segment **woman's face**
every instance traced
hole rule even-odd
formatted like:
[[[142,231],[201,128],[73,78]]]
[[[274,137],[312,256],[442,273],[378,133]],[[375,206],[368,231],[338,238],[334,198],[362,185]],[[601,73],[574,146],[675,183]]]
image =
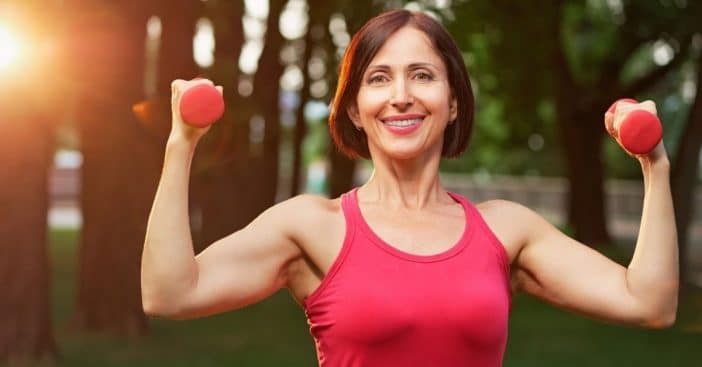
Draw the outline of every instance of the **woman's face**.
[[[364,130],[368,138],[369,149],[373,158],[379,154],[395,159],[409,159],[416,158],[424,154],[441,154],[444,130],[449,122],[456,119],[456,102],[451,93],[446,67],[441,58],[434,49],[431,42],[423,32],[407,25],[391,35],[372,60],[364,74],[356,100],[356,105],[348,110],[353,123]]]

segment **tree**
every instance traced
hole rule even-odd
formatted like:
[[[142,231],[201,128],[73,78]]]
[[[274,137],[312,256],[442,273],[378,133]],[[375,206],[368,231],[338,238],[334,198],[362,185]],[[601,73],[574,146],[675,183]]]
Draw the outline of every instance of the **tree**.
[[[311,85],[309,68],[313,55],[313,50],[316,48],[327,49],[330,42],[327,29],[332,8],[329,3],[318,1],[310,1],[308,5],[310,17],[307,31],[304,38],[304,51],[300,62],[303,78],[300,90],[300,105],[297,110],[295,127],[293,133],[293,168],[291,194],[296,195],[303,191],[300,187],[303,165],[303,151],[302,146],[308,130],[304,112],[306,103],[311,100],[310,85]]]
[[[79,272],[76,307],[73,317],[73,325],[79,329],[126,335],[139,335],[146,331],[147,323],[142,310],[139,279],[141,250],[145,233],[147,218],[155,192],[163,154],[163,140],[154,139],[149,127],[132,113],[132,105],[144,99],[143,83],[145,55],[146,21],[149,15],[147,6],[139,1],[76,1],[66,2],[73,26],[73,59],[77,60],[72,80],[80,82],[78,112],[80,145],[83,156],[81,175],[81,208],[84,220],[79,247]]]
[[[194,159],[192,176],[194,184],[192,206],[201,212],[201,229],[195,245],[198,250],[242,227],[251,220],[254,216],[245,204],[250,196],[246,185],[250,185],[243,179],[249,157],[248,136],[248,123],[249,115],[238,92],[239,74],[238,62],[244,41],[242,21],[244,10],[243,1],[216,1],[207,3],[205,13],[213,22],[215,39],[214,64],[207,73],[217,83],[223,86],[226,109],[222,119],[215,124],[199,144]]]
[[[696,62],[697,78],[697,92],[684,130],[681,136],[672,166],[671,179],[679,244],[681,277],[683,281],[687,279],[685,271],[688,264],[686,255],[690,240],[688,233],[689,226],[695,213],[694,203],[693,199],[698,182],[700,149],[702,145],[702,94],[700,90],[702,86],[702,57],[698,55]]]
[[[527,5],[507,1],[466,3],[455,10],[464,21],[455,24],[454,32],[463,48],[474,52],[473,70],[482,94],[499,99],[505,108],[497,117],[505,120],[514,134],[529,134],[528,128],[554,122],[569,182],[568,219],[578,239],[589,244],[609,243],[604,206],[602,144],[605,134],[602,122],[603,113],[614,100],[626,96],[643,96],[687,58],[694,23],[690,15],[696,12],[698,4],[676,5],[655,1],[623,2],[621,8],[613,8],[609,2],[564,1],[533,1]],[[674,45],[672,59],[664,65],[655,65],[646,53],[656,41]]]
[[[270,0],[264,45],[254,77],[252,101],[256,112],[261,117],[264,124],[261,154],[254,154],[251,159],[249,167],[256,167],[260,169],[249,170],[249,179],[257,181],[255,193],[256,201],[251,203],[252,207],[258,214],[275,203],[278,184],[279,156],[281,136],[280,117],[280,81],[283,71],[283,66],[280,60],[280,52],[284,43],[283,37],[279,28],[280,15],[285,4],[284,0]]]
[[[58,352],[51,325],[49,256],[47,245],[47,218],[49,202],[48,172],[53,162],[55,124],[59,114],[58,109],[60,92],[54,72],[41,63],[40,55],[26,54],[24,59],[6,69],[0,68],[2,83],[0,90],[0,133],[4,139],[0,147],[0,184],[3,188],[0,194],[0,239],[0,286],[3,290],[0,305],[0,364],[10,363],[23,364],[41,360],[53,360]],[[18,34],[32,30],[42,34],[49,29],[60,34],[60,24],[55,21],[56,8],[54,3],[49,1],[0,3],[0,24],[12,26]],[[42,89],[35,87],[41,82]]]
[[[52,358],[57,353],[51,325],[49,294],[49,259],[47,247],[48,171],[52,163],[53,151],[53,130],[50,125],[51,119],[48,114],[19,111],[13,106],[17,93],[11,98],[3,93],[0,97],[0,132],[6,141],[0,145],[0,153],[4,157],[0,162],[0,183],[3,189],[0,195],[0,207],[4,214],[0,223],[0,235],[3,243],[0,258],[0,281],[3,291],[3,300],[0,304],[0,361],[14,361],[47,357]],[[23,93],[19,98],[28,96]]]

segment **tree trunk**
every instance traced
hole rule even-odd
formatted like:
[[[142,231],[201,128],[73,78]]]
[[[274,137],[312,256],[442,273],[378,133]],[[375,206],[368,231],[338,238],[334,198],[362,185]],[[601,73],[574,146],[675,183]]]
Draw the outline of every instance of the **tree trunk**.
[[[602,127],[595,122],[599,115],[581,111],[574,114],[558,114],[559,127],[563,142],[567,165],[569,189],[568,202],[568,221],[572,226],[575,238],[589,245],[605,245],[610,243],[610,238],[606,226],[607,219],[604,205],[603,172],[601,158],[601,146],[603,135],[601,131],[593,131],[592,125]],[[559,111],[570,109],[566,107]]]
[[[300,65],[302,71],[303,79],[300,91],[300,102],[296,114],[296,120],[293,135],[293,166],[291,190],[291,197],[299,194],[304,190],[300,187],[301,183],[301,177],[303,170],[303,145],[304,139],[307,133],[307,125],[304,112],[306,104],[310,98],[310,94],[309,90],[310,80],[308,68],[312,53],[314,39],[312,29],[320,25],[314,19],[310,19],[308,30],[305,36],[304,43],[305,50]],[[310,13],[314,12],[311,8]]]
[[[332,11],[330,4],[319,1],[314,2],[310,2],[310,20],[307,32],[305,36],[305,51],[301,62],[301,66],[303,73],[303,81],[300,93],[300,105],[297,111],[295,129],[293,135],[293,141],[294,157],[291,194],[296,195],[303,192],[304,188],[300,187],[303,181],[301,176],[305,173],[303,165],[303,145],[304,139],[307,133],[307,125],[305,120],[304,111],[305,105],[310,99],[310,86],[309,63],[313,53],[313,49],[331,44],[331,40],[328,34],[327,26],[329,22],[329,17]],[[328,70],[335,70],[331,68]]]
[[[45,116],[17,112],[13,103],[17,98],[17,90],[10,87],[14,95],[0,94],[0,136],[4,137],[0,148],[0,179],[0,210],[3,214],[0,223],[0,237],[2,241],[0,248],[0,287],[3,291],[0,303],[0,363],[26,363],[37,360],[53,359],[56,354],[56,346],[52,331],[49,295],[49,262],[47,249],[48,170],[51,165],[53,149],[53,129],[47,122]],[[20,100],[26,101],[28,96],[19,96]]]
[[[270,2],[264,46],[255,76],[253,98],[256,108],[256,113],[262,116],[265,125],[262,146],[262,154],[254,155],[249,167],[257,167],[253,170],[249,169],[250,179],[255,183],[254,190],[256,194],[252,197],[254,201],[250,202],[250,208],[258,214],[275,203],[279,176],[279,164],[280,140],[281,136],[279,100],[280,88],[280,81],[283,71],[283,66],[280,61],[280,52],[284,41],[279,29],[279,19],[285,2],[281,0],[271,0]]]
[[[73,326],[86,331],[107,332],[122,335],[138,335],[146,332],[147,324],[142,310],[140,290],[140,258],[149,210],[154,196],[163,156],[163,145],[161,139],[154,139],[150,129],[132,113],[132,105],[143,99],[144,52],[146,20],[149,16],[139,1],[111,4],[111,11],[105,12],[106,3],[77,6],[73,11],[82,13],[85,23],[79,25],[74,34],[80,34],[79,48],[74,52],[75,60],[83,61],[79,75],[74,80],[91,81],[82,87],[78,114],[80,142],[83,155],[81,206],[84,220],[79,249],[79,274],[76,307],[73,319]]]
[[[36,362],[52,362],[57,356],[57,347],[52,329],[50,291],[51,274],[47,242],[48,232],[47,214],[49,205],[48,173],[53,162],[55,127],[65,91],[56,78],[64,72],[62,64],[54,62],[51,68],[44,68],[28,60],[20,60],[30,62],[11,64],[3,73],[0,89],[0,135],[3,140],[0,146],[0,220],[0,313],[0,365],[30,365]],[[62,22],[57,16],[57,4],[51,1],[36,1],[31,3],[21,2],[0,5],[1,11],[11,19],[20,21],[25,17],[33,21],[34,31],[42,34],[49,31],[52,38],[59,39],[62,32]]]
[[[171,84],[173,80],[178,79],[189,80],[199,75],[200,71],[194,59],[194,52],[193,41],[195,34],[196,23],[203,10],[203,3],[197,0],[162,0],[157,3],[157,12],[161,18],[162,24],[162,30],[158,55],[158,68],[157,99],[161,118],[158,124],[166,134],[163,140],[163,146],[165,146],[167,135],[170,131],[171,125]],[[191,172],[191,180],[193,184],[190,190],[189,203],[191,218],[196,218],[197,199],[197,193],[195,181],[195,175]],[[191,230],[195,246],[198,250],[200,229],[197,221],[191,220]]]
[[[697,58],[697,93],[678,147],[672,167],[671,176],[672,193],[673,197],[679,243],[680,265],[681,282],[687,280],[686,268],[688,263],[686,253],[690,245],[688,233],[689,226],[695,214],[694,200],[695,190],[697,186],[700,151],[702,144],[702,57]]]
[[[190,79],[196,77],[199,70],[194,60],[193,53],[193,42],[196,22],[201,11],[201,1],[195,0],[160,0],[157,10],[161,19],[162,27],[158,59],[158,86],[157,91],[159,96],[168,102],[165,107],[170,111],[171,82],[176,79]],[[170,114],[166,127],[170,130]]]
[[[238,64],[244,40],[242,21],[244,10],[244,2],[217,2],[211,10],[216,42],[215,51],[215,63],[209,73],[215,82],[223,86],[226,108],[222,119],[216,123],[200,143],[196,152],[193,167],[195,203],[201,214],[201,230],[195,246],[198,251],[215,241],[246,225],[255,215],[246,203],[251,197],[250,188],[252,183],[248,182],[246,172],[249,159],[249,126],[250,112],[244,107],[238,92],[239,73]]]
[[[610,238],[606,225],[606,214],[604,206],[603,171],[601,160],[601,146],[604,132],[601,121],[601,115],[593,110],[587,101],[581,101],[580,97],[586,95],[575,82],[564,53],[561,28],[562,10],[557,7],[550,11],[551,32],[550,47],[552,54],[552,67],[556,75],[555,97],[556,113],[556,121],[561,139],[562,148],[566,158],[569,189],[567,203],[568,223],[572,228],[574,237],[582,242],[592,246],[610,244]]]

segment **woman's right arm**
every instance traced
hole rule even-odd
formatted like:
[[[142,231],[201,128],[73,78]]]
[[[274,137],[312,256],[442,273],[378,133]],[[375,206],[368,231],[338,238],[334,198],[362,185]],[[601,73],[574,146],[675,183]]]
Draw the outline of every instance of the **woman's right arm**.
[[[194,253],[188,215],[188,186],[191,162],[197,142],[207,129],[196,129],[183,124],[177,109],[181,92],[194,85],[208,81],[175,81],[173,87],[173,126],[166,148],[163,170],[149,218],[142,257],[141,280],[143,309],[147,314],[179,319],[198,317],[241,307],[263,299],[285,285],[287,281],[287,265],[302,255],[293,238],[293,228],[290,224],[290,212],[299,210],[304,200],[294,199],[281,203],[267,210],[246,227],[214,243],[196,257]]]

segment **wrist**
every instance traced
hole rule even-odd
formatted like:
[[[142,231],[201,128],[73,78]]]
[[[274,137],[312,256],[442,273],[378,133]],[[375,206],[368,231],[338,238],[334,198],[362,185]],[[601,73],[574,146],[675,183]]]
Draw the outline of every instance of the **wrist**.
[[[653,172],[670,173],[670,164],[669,159],[665,156],[654,157],[644,157],[640,159],[640,162],[643,170],[649,172]]]
[[[166,147],[169,148],[185,148],[194,149],[198,142],[199,138],[187,137],[179,133],[171,132],[167,140]]]

